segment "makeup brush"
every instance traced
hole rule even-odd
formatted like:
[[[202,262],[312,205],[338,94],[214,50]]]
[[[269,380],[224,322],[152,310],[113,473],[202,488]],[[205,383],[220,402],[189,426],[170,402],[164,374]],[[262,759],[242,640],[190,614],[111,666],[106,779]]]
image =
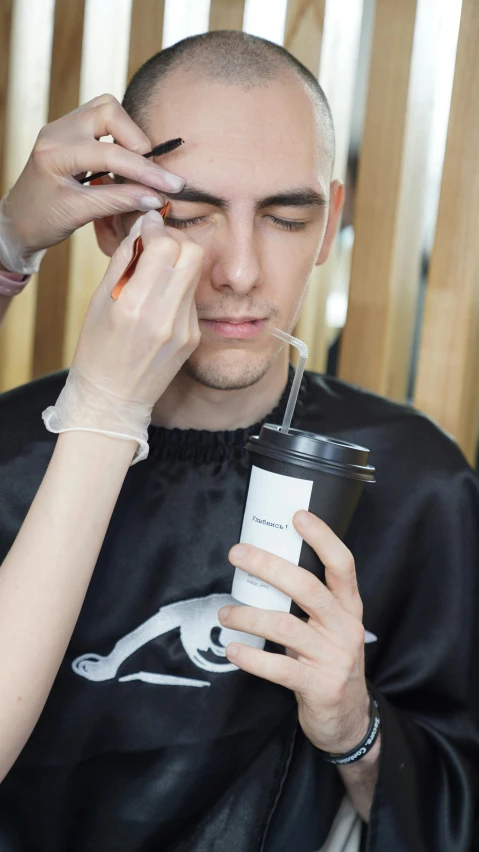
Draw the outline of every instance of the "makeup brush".
[[[161,156],[173,151],[181,145],[184,144],[184,140],[180,138],[175,138],[159,144],[156,146],[149,152],[143,155],[144,158],[148,158]],[[105,171],[103,172],[99,172],[85,177],[79,180],[80,184],[84,184],[98,178],[108,175],[110,172]]]

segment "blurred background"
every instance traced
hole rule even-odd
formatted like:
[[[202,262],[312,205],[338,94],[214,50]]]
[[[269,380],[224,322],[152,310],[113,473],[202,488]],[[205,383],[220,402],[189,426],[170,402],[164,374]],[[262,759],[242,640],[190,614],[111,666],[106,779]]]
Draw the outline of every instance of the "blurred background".
[[[55,0],[0,0],[0,191],[4,195],[20,173],[41,127],[102,92],[110,92],[121,100],[128,78],[154,53],[189,35],[215,29],[241,29],[284,45],[317,76],[329,99],[336,128],[337,150],[334,176],[346,182],[347,198],[342,223],[329,261],[313,273],[309,295],[295,333],[309,344],[309,369],[326,372],[387,397],[417,406],[453,435],[472,464],[477,456],[479,401],[479,62],[479,3],[475,0]],[[108,263],[95,244],[92,226],[85,226],[67,242],[48,251],[36,280],[13,303],[0,333],[0,392],[69,365],[89,301]]]

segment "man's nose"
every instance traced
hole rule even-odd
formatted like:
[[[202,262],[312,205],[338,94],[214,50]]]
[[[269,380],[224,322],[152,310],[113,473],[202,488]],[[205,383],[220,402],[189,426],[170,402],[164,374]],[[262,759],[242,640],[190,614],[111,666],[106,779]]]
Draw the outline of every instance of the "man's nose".
[[[247,222],[241,222],[227,228],[222,236],[222,240],[217,243],[210,276],[211,283],[215,289],[223,291],[229,290],[237,296],[245,296],[253,289],[259,286],[261,279],[261,267],[258,235],[254,230],[254,226]]]

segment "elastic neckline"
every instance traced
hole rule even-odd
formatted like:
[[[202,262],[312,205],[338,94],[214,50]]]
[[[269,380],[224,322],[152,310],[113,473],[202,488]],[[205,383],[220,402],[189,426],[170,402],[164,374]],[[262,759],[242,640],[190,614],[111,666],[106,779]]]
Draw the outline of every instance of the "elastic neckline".
[[[205,463],[213,461],[220,461],[234,457],[246,456],[245,444],[251,435],[259,432],[263,422],[280,423],[284,414],[294,374],[294,369],[290,364],[287,383],[277,406],[262,420],[248,427],[229,431],[215,431],[188,429],[184,430],[177,428],[170,429],[157,426],[149,426],[150,457],[160,460],[174,460],[190,461],[194,463]],[[304,402],[307,389],[307,377],[304,375],[299,393],[293,423],[300,417]]]

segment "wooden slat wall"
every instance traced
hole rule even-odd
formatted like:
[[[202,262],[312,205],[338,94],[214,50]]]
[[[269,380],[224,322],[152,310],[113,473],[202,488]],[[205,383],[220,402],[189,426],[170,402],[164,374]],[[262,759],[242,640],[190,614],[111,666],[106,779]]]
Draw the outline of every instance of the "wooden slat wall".
[[[161,49],[163,31],[165,0],[133,0],[131,19],[131,26],[128,71],[128,80],[141,66],[145,62]]]
[[[434,249],[432,255],[415,398],[416,405],[428,413],[456,438],[470,461],[475,462],[479,400],[479,90],[479,64],[477,60],[477,46],[479,42],[479,5],[476,0],[463,0],[449,127]]]
[[[428,170],[428,158],[431,147],[431,142],[437,61],[443,60],[434,49],[437,42],[439,16],[435,14],[437,7],[436,0],[419,0],[418,5],[412,55],[399,197],[398,202],[396,233],[390,283],[390,301],[388,319],[387,342],[382,383],[379,392],[397,401],[404,401],[407,393],[414,330],[418,301],[418,295],[425,238],[424,228]]]
[[[48,251],[42,263],[39,274],[33,368],[33,377],[40,376],[59,369],[62,363],[65,330],[66,308],[71,251],[71,240],[67,240]],[[84,9],[84,0],[56,0],[48,122],[54,121],[76,108],[79,103],[79,97]]]
[[[397,400],[404,400],[407,387],[423,245],[424,202],[427,185],[427,161],[430,145],[434,88],[434,66],[432,62],[437,24],[433,0],[406,0],[399,4],[392,0],[378,0],[371,60],[370,81],[355,211],[355,238],[350,285],[348,317],[341,346],[340,377]]]
[[[132,7],[132,0],[101,0],[101,5],[95,0],[86,0],[83,39],[83,47],[80,77],[80,99],[82,103],[104,92],[109,92],[121,100],[127,81]],[[65,367],[71,363],[91,296],[101,280],[108,264],[108,260],[98,247],[92,223],[73,234],[69,276],[63,357]]]
[[[54,0],[36,0],[35,4],[27,0],[14,0],[12,17],[4,143],[3,187],[6,191],[12,186],[24,167],[41,126],[46,123],[48,112],[48,87],[50,74],[54,11]],[[32,376],[37,284],[35,275],[28,287],[14,299],[4,324],[0,330],[0,389],[7,389],[28,382]]]
[[[242,30],[243,23],[245,0],[211,0],[209,23],[209,31],[224,29]]]
[[[285,26],[284,47],[303,63],[314,76],[318,79],[326,11],[326,0],[289,0]],[[310,278],[309,287],[300,317],[294,332],[295,336],[304,341],[308,347],[307,369],[311,369],[314,360],[316,335],[321,333],[321,327],[317,327],[316,319],[321,316],[318,325],[323,325],[321,307],[325,294],[321,291],[320,282],[320,274],[315,267]],[[298,350],[291,348],[291,360],[295,365],[298,360]]]
[[[345,182],[351,131],[352,110],[355,88],[363,6],[363,0],[327,0],[319,74],[319,81],[327,95],[333,117],[336,140],[336,151],[332,178]],[[327,356],[326,301],[340,262],[338,254],[338,238],[336,238],[326,263],[314,270],[310,287],[317,304],[311,314],[314,326],[310,331],[311,358],[310,369],[324,372]]]
[[[355,235],[349,308],[340,361],[340,377],[400,400],[405,397],[422,246],[423,215],[435,77],[432,56],[437,20],[435,0],[375,0],[375,18],[367,104],[355,208]],[[41,125],[73,109],[77,103],[109,89],[120,98],[126,81],[148,57],[161,49],[166,0],[55,0],[3,0],[0,11],[0,179],[3,193],[13,183],[24,164]],[[479,136],[479,72],[474,49],[479,41],[478,0],[464,0],[450,126],[435,246],[432,259],[415,402],[456,436],[472,460],[476,444],[479,385],[478,202],[479,176],[476,164]],[[49,251],[41,269],[39,301],[35,281],[12,304],[0,334],[0,391],[70,363],[91,293],[108,263],[96,246],[91,226],[85,227],[66,244]],[[288,0],[284,45],[319,77],[331,104],[337,135],[336,177],[345,177],[363,0]],[[322,369],[326,353],[325,301],[337,268],[334,248],[329,262],[313,273],[310,293],[297,330],[310,346],[310,368]],[[211,0],[209,29],[242,29],[246,0]],[[49,90],[49,63],[53,76]]]
[[[387,349],[391,323],[392,279],[401,195],[401,182],[411,62],[417,6],[416,0],[377,0],[370,70],[370,78],[355,207],[355,241],[353,254],[347,320],[343,335],[340,359],[340,377],[381,394],[385,382]]]
[[[328,97],[334,121],[336,138],[336,152],[333,179],[345,180],[351,128],[352,102],[355,83],[363,4],[362,0],[347,2],[340,0],[315,0],[289,0],[284,45],[317,76]],[[294,334],[307,343],[309,352],[308,369],[323,370],[326,357],[326,344],[325,307],[332,280],[337,269],[338,259],[335,242],[329,259],[323,266],[313,269],[305,304]],[[293,353],[293,361],[298,357]]]
[[[326,0],[288,0],[284,40],[284,47],[288,50],[308,68],[314,76],[318,77],[321,51],[322,37],[326,7]]]
[[[12,4],[13,0],[2,0],[0,7],[0,198],[4,193],[3,183],[4,173],[4,142],[3,121],[6,111],[6,106],[8,79],[9,54],[12,10]]]

